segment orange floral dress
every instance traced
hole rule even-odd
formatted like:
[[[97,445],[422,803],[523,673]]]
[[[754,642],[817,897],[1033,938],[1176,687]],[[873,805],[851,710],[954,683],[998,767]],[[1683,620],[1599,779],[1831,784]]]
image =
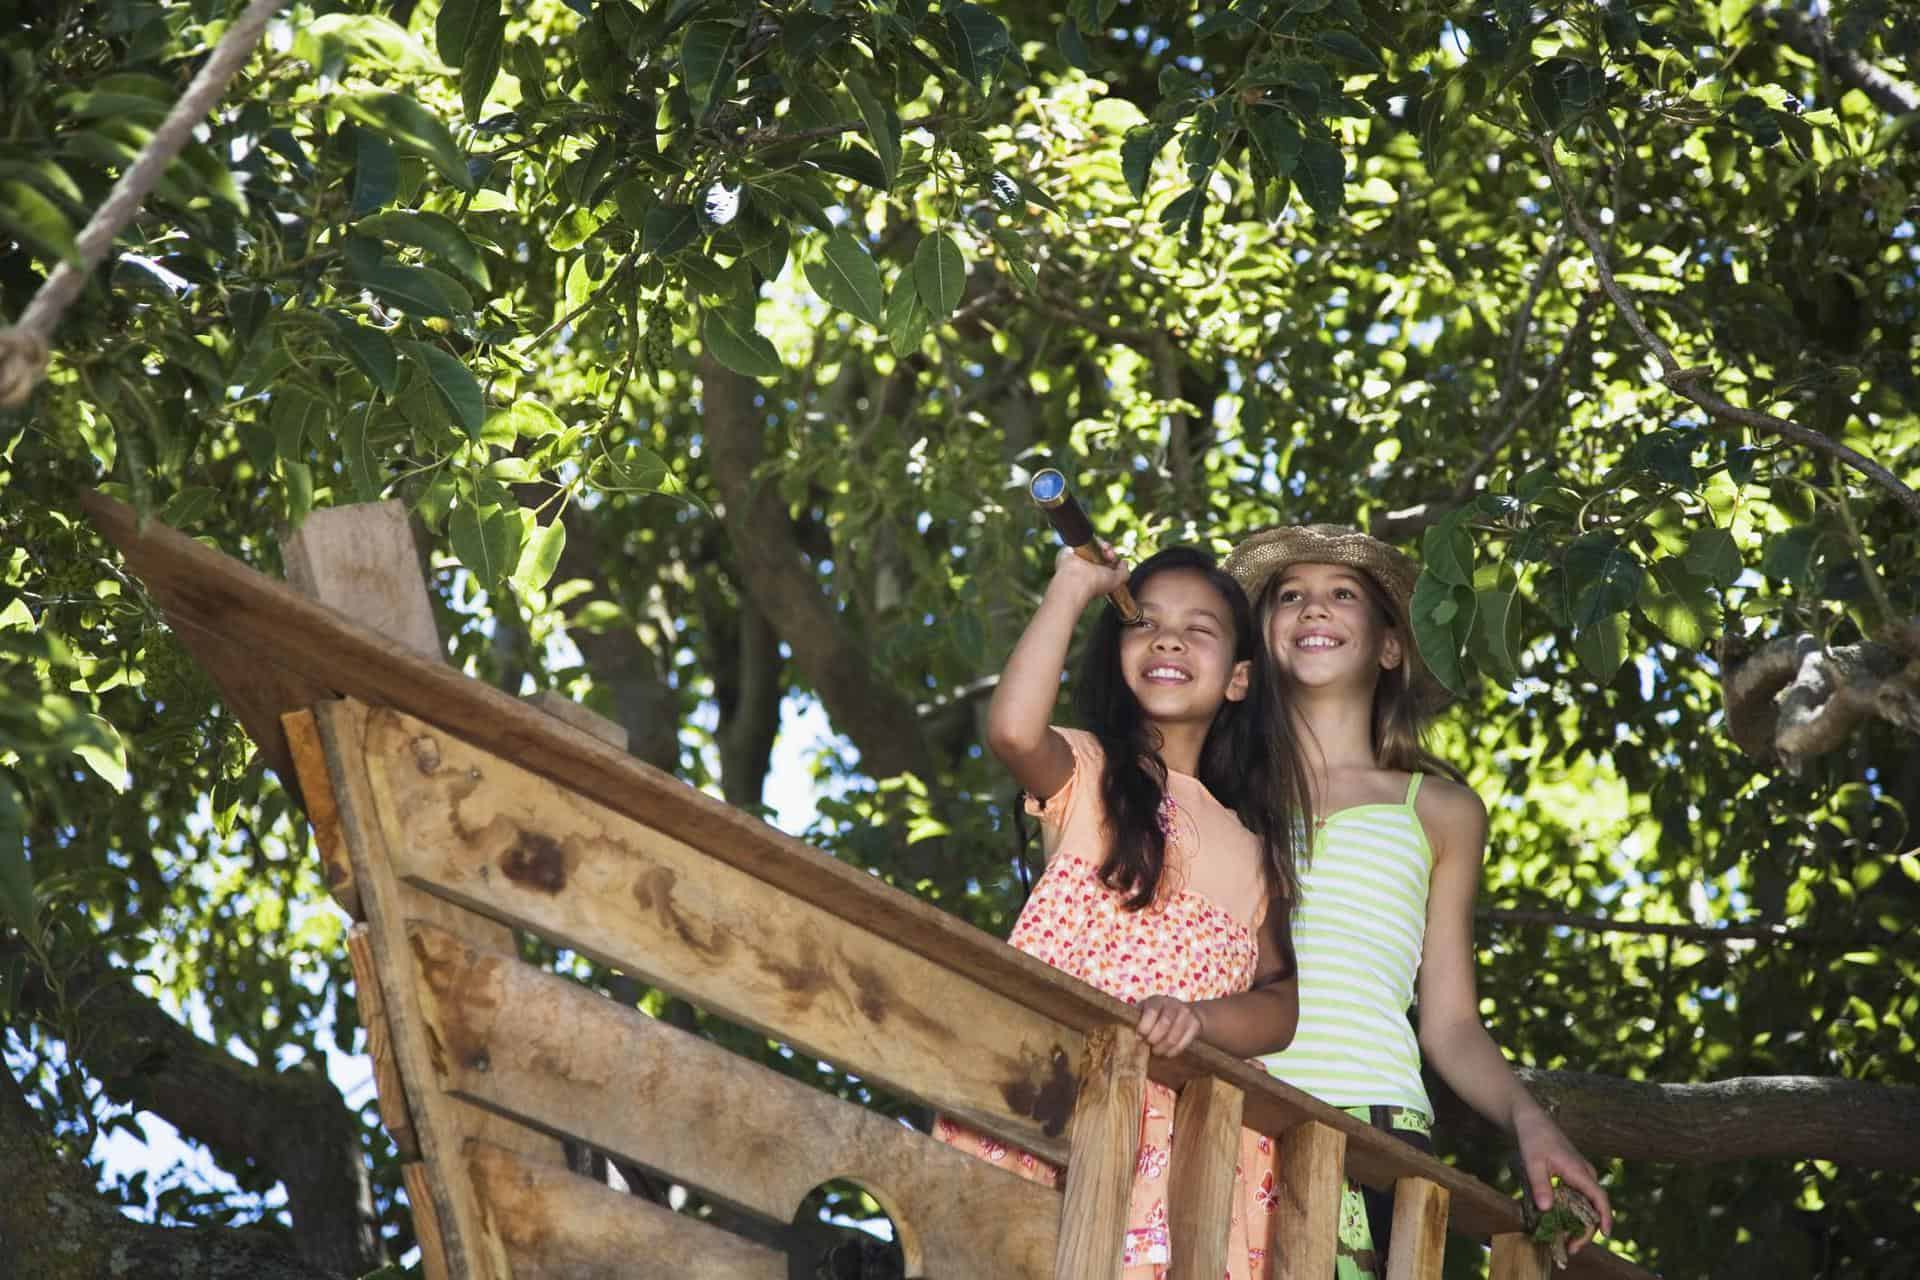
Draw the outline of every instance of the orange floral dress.
[[[1099,785],[1104,758],[1096,738],[1079,730],[1060,730],[1073,750],[1076,770],[1066,785],[1043,804],[1027,803],[1042,824],[1047,864],[1009,938],[1010,944],[1130,1004],[1156,994],[1193,1002],[1237,994],[1250,988],[1259,958],[1256,937],[1266,902],[1258,841],[1194,777],[1172,772],[1163,813],[1169,835],[1167,865],[1156,902],[1141,911],[1125,911],[1122,896],[1097,878],[1109,842]],[[1121,1274],[1124,1280],[1164,1280],[1176,1242],[1169,1239],[1167,1199],[1175,1093],[1148,1081]],[[1253,1280],[1267,1275],[1272,1210],[1277,1205],[1272,1140],[1243,1129],[1225,1280]],[[1060,1168],[944,1117],[937,1118],[933,1136],[1038,1183],[1060,1186]]]

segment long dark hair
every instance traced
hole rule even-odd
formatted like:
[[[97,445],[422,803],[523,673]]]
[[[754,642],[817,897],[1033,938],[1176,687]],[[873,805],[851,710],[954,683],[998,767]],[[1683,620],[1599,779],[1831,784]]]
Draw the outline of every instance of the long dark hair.
[[[1246,700],[1221,704],[1202,745],[1197,772],[1198,780],[1261,840],[1270,911],[1295,892],[1295,855],[1305,821],[1306,784],[1296,759],[1288,769],[1274,758],[1265,729],[1279,686],[1244,590],[1206,551],[1185,545],[1161,550],[1134,569],[1128,583],[1136,597],[1156,574],[1178,570],[1198,571],[1228,604],[1233,635],[1233,661],[1249,661],[1252,671]],[[1082,726],[1099,738],[1105,758],[1100,790],[1111,829],[1111,845],[1098,873],[1103,883],[1126,895],[1124,907],[1140,911],[1156,900],[1165,868],[1167,834],[1159,819],[1168,779],[1157,733],[1125,679],[1121,661],[1122,623],[1110,604],[1099,617],[1084,655],[1075,700]]]
[[[1409,625],[1384,587],[1369,573],[1361,569],[1354,573],[1381,622],[1399,639],[1403,660],[1393,668],[1381,670],[1373,690],[1370,721],[1372,755],[1380,768],[1411,773],[1433,773],[1464,783],[1464,773],[1435,754],[1425,745],[1425,733],[1432,716],[1432,700],[1415,687],[1414,674],[1419,654]],[[1276,749],[1295,761],[1305,785],[1304,769],[1296,763],[1301,759],[1298,732],[1282,696],[1271,707],[1267,721]],[[1267,633],[1285,571],[1273,573],[1260,588],[1254,609],[1262,637]]]

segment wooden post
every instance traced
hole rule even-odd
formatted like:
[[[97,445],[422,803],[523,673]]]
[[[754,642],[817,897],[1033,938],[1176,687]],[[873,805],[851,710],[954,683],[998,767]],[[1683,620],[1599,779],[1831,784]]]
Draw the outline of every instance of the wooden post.
[[[1426,1178],[1402,1177],[1396,1181],[1391,1242],[1387,1264],[1386,1280],[1440,1280],[1446,1238],[1449,1191]]]
[[[372,944],[367,926],[360,922],[348,931],[348,947],[355,983],[356,1006],[361,1023],[368,1033],[368,1052],[372,1059],[380,1117],[403,1161],[417,1161],[421,1156],[395,1054],[384,994],[373,956]]]
[[[1244,1098],[1241,1090],[1215,1077],[1205,1075],[1190,1082],[1179,1093],[1175,1111],[1168,1191],[1169,1230],[1172,1250],[1169,1280],[1216,1280],[1226,1272]]]
[[[1535,1243],[1529,1234],[1521,1231],[1495,1234],[1492,1238],[1492,1253],[1489,1280],[1547,1280],[1551,1272],[1546,1246]]]
[[[282,552],[289,583],[302,594],[331,607],[421,655],[443,661],[447,653],[439,635],[404,504],[390,501],[312,511],[295,534],[283,541]]]
[[[1054,1269],[1055,1280],[1112,1280],[1120,1269],[1143,1113],[1148,1047],[1130,1027],[1116,1025],[1093,1029],[1086,1037],[1086,1057],[1074,1109],[1061,1224]]]
[[[1295,1127],[1277,1141],[1277,1166],[1280,1197],[1273,1215],[1274,1237],[1271,1252],[1274,1280],[1323,1280],[1334,1273],[1341,1199],[1344,1188],[1346,1137],[1340,1131],[1311,1121]]]

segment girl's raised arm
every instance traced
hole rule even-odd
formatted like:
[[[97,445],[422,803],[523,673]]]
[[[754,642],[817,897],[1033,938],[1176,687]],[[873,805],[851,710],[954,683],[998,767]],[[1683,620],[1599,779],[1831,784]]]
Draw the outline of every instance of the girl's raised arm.
[[[1483,1116],[1515,1136],[1536,1206],[1543,1211],[1551,1207],[1553,1175],[1585,1194],[1599,1211],[1602,1230],[1611,1231],[1611,1205],[1592,1165],[1580,1155],[1553,1120],[1523,1086],[1480,1020],[1473,971],[1473,908],[1481,875],[1487,828],[1486,808],[1468,787],[1432,777],[1419,793],[1416,808],[1434,851],[1426,932],[1418,981],[1419,1042],[1426,1058],[1451,1089]]]
[[[1027,792],[1043,801],[1058,792],[1072,776],[1074,764],[1071,748],[1050,724],[1075,624],[1088,605],[1127,581],[1127,569],[1101,544],[1109,563],[1098,566],[1065,549],[1060,552],[1053,577],[1039,607],[1008,659],[991,701],[986,732],[987,746]]]

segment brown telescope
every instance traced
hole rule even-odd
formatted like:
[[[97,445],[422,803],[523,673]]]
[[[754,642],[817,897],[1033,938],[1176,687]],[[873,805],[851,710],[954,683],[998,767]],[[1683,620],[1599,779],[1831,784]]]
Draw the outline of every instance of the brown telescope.
[[[1058,469],[1046,468],[1034,474],[1029,483],[1030,496],[1051,522],[1064,544],[1086,561],[1106,565],[1087,514],[1070,492],[1065,476]],[[1131,625],[1141,621],[1141,613],[1128,587],[1124,584],[1108,594],[1108,599],[1118,613],[1123,624]]]

